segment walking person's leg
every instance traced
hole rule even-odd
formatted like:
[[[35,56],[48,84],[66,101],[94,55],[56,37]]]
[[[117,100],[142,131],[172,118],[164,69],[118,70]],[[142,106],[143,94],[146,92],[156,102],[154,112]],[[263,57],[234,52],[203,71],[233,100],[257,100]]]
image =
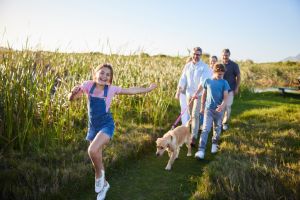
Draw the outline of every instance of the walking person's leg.
[[[200,122],[199,123],[200,112],[201,98],[197,98],[199,99],[195,99],[194,101],[192,113],[192,134],[195,139],[199,138],[198,137],[199,126]]]
[[[187,111],[188,115],[188,118],[192,120],[191,118],[192,118],[193,103],[194,102],[190,103],[191,99],[191,96],[186,95],[186,101],[188,105],[187,104],[188,108],[188,113]],[[194,140],[192,133],[191,136],[191,146],[194,147],[195,147],[195,142],[196,144],[195,138]],[[192,122],[191,125],[192,127]]]
[[[217,112],[215,111],[213,120],[214,126],[214,128],[212,140],[212,144],[211,153],[216,153],[218,151],[219,143],[219,139],[221,135],[222,128],[222,124],[223,112]]]
[[[192,146],[195,146],[195,143],[198,137],[199,126],[199,122],[200,106],[201,100],[199,97],[198,99],[194,99],[192,104],[189,108],[189,113],[192,120],[191,130],[192,140]],[[188,97],[187,100],[189,100],[188,103],[190,101],[191,97]]]
[[[184,110],[185,112],[185,110],[188,105],[186,97],[186,95],[182,93],[180,93],[180,100],[181,114]],[[188,122],[189,118],[189,114],[187,110],[186,112],[183,113],[181,117],[181,121],[183,125],[184,123],[184,125]]]
[[[202,132],[203,128],[204,116],[201,112],[199,115],[199,128]]]
[[[205,109],[204,114],[204,119],[203,128],[202,132],[200,136],[198,152],[195,155],[196,159],[197,158],[203,159],[204,158],[206,146],[209,132],[211,131],[212,124],[213,122],[213,118],[212,111],[208,109]]]
[[[103,161],[102,160],[102,152],[105,145],[109,143],[110,139],[111,138],[107,135],[99,132],[90,144],[88,149],[88,153],[94,167],[95,173],[95,190],[97,193],[101,191],[104,185],[105,178]]]
[[[233,103],[234,97],[234,91],[232,91],[228,93],[227,103],[224,110],[224,115],[222,125],[223,123],[223,130],[227,130],[228,129],[228,125],[231,113],[231,107]]]

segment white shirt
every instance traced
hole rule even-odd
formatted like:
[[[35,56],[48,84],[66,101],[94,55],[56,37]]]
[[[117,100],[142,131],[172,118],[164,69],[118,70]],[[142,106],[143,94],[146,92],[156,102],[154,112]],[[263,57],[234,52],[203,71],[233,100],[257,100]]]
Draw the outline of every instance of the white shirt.
[[[199,84],[201,84],[202,85],[207,78],[211,78],[211,71],[209,68],[209,66],[200,60],[200,61],[195,64],[192,61],[186,64],[183,71],[178,84],[182,89],[186,88],[186,95],[189,96],[193,96],[194,94],[197,90]],[[202,92],[200,92],[199,95],[200,97],[202,94]]]

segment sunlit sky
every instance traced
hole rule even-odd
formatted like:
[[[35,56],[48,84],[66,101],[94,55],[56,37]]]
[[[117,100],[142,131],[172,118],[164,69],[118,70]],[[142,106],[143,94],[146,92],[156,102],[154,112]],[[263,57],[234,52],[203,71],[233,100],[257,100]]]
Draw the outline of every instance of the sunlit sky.
[[[220,56],[222,49],[227,48],[231,49],[231,58],[235,60],[243,60],[250,59],[256,62],[276,62],[290,56],[295,56],[300,53],[300,0],[0,0],[0,46],[9,47],[16,49],[29,48],[35,50],[46,50],[68,52],[88,52],[95,51],[109,53],[130,54],[144,52],[151,55],[160,54],[187,56],[188,50],[200,45],[204,53]]]

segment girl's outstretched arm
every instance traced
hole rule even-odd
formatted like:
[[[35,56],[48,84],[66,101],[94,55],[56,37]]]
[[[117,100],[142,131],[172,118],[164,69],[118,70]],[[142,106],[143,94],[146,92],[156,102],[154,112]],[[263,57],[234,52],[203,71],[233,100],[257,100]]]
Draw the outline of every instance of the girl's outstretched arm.
[[[148,88],[140,87],[139,87],[123,88],[119,94],[124,94],[131,95],[136,94],[147,93],[151,91],[157,87],[158,86],[154,83],[152,83]]]
[[[68,95],[68,97],[69,101],[73,101],[71,100],[77,99],[82,96],[83,92],[83,91],[80,86],[75,86],[72,90]]]

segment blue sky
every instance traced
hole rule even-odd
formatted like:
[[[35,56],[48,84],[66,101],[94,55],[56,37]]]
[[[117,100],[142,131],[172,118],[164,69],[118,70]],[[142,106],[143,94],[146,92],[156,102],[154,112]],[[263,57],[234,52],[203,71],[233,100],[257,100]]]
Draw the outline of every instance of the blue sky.
[[[276,62],[290,56],[295,56],[300,53],[300,0],[196,0],[67,0],[0,0],[0,46],[10,46],[16,49],[23,49],[26,45],[32,49],[72,52],[88,52],[93,51],[110,52],[124,54],[144,52],[152,55],[157,54],[177,55],[188,56],[188,50],[196,46],[201,46],[203,52],[220,56],[222,49],[228,47],[231,51],[231,58],[235,60],[251,59],[256,62]]]

